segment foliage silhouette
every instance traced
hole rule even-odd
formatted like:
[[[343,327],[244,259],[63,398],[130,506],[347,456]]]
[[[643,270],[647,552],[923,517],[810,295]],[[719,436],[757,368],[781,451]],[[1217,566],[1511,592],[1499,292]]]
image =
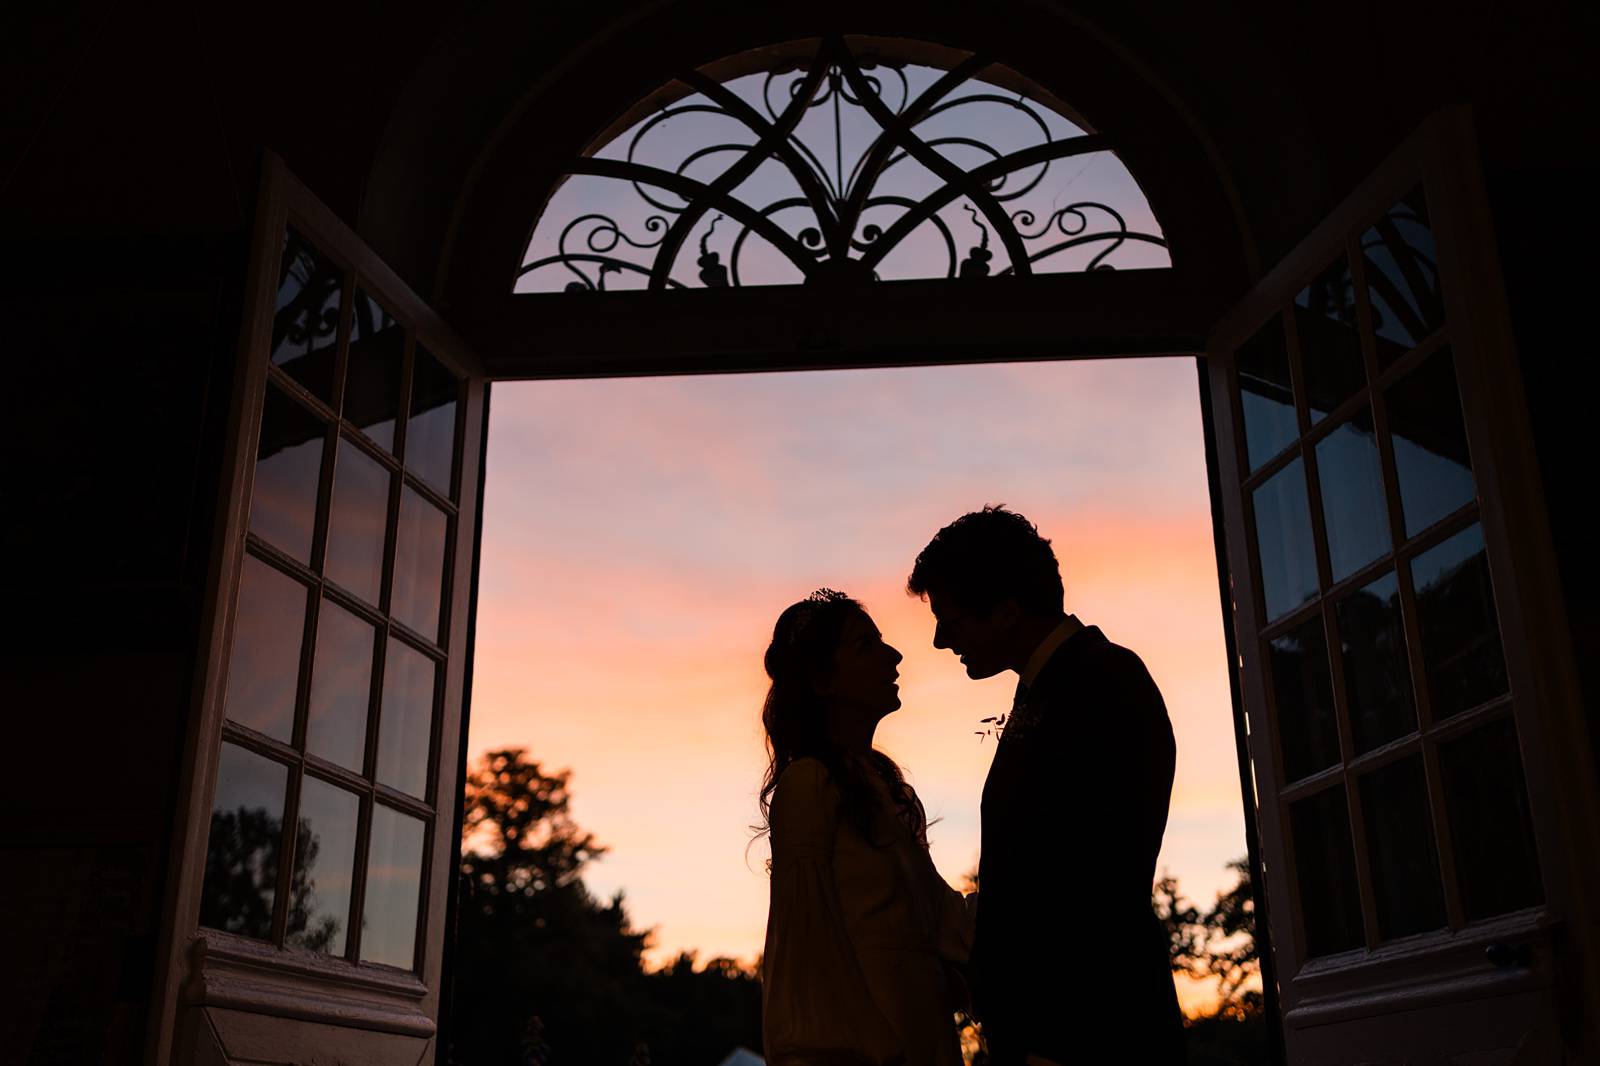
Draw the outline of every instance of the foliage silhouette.
[[[738,1045],[760,1046],[760,990],[755,975],[722,958],[696,970],[692,953],[657,972],[647,972],[641,959],[649,934],[633,929],[620,893],[608,901],[597,900],[582,883],[583,868],[606,850],[570,818],[569,771],[547,773],[520,748],[487,753],[470,771],[466,785],[450,1059],[461,1066],[607,1066],[649,1062],[653,1066],[716,1062]]]
[[[1186,1023],[1189,1066],[1249,1066],[1269,1062],[1267,1024],[1262,995],[1258,987],[1260,970],[1255,941],[1255,910],[1248,860],[1242,856],[1227,865],[1238,876],[1233,888],[1219,894],[1211,909],[1202,911],[1183,897],[1176,879],[1164,873],[1152,890],[1152,907],[1167,929],[1172,972],[1196,978],[1215,978],[1219,1004],[1211,1014],[1191,1019]]]
[[[240,807],[232,811],[219,811],[212,814],[202,893],[200,924],[260,939],[270,938],[283,824],[265,808]],[[317,913],[316,881],[311,874],[322,847],[307,818],[298,821],[285,931],[296,946],[325,953],[340,943],[341,919],[336,915]]]

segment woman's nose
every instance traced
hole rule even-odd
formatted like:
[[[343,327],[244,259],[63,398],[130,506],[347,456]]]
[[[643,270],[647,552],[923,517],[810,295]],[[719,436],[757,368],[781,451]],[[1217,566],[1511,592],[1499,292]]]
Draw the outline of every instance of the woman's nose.
[[[889,653],[892,663],[896,666],[903,661],[903,655],[895,648],[889,645],[885,645]]]

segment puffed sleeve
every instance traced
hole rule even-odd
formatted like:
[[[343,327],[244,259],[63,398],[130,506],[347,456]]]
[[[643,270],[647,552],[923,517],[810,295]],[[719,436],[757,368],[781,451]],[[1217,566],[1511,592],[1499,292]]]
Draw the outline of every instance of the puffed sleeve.
[[[898,1039],[871,997],[845,926],[832,866],[840,797],[820,761],[802,758],[785,769],[770,808],[772,860],[770,905],[763,961],[763,1032],[767,1061],[773,1066],[886,1066],[903,1061]]]
[[[939,925],[937,939],[937,949],[940,956],[950,962],[961,964],[969,961],[973,940],[975,900],[970,903],[961,893],[950,886],[940,878],[935,886],[940,896]]]

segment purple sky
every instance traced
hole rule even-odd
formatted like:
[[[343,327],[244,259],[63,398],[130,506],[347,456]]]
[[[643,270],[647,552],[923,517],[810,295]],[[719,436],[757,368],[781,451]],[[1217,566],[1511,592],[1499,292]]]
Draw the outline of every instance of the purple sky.
[[[765,917],[764,847],[746,848],[763,758],[758,718],[765,682],[759,658],[780,609],[822,584],[864,599],[889,641],[902,650],[902,709],[879,728],[878,743],[904,764],[933,818],[933,858],[952,883],[976,865],[978,798],[994,745],[973,735],[978,719],[1008,707],[1014,676],[971,683],[950,654],[931,649],[932,616],[902,589],[915,554],[944,522],[986,503],[1003,502],[1035,519],[1061,558],[1069,609],[1142,655],[1167,698],[1180,748],[1172,812],[1161,861],[1203,905],[1231,882],[1224,863],[1245,852],[1194,361],[1156,359],[783,374],[497,384],[493,398],[470,753],[522,745],[549,768],[572,768],[575,819],[613,849],[587,875],[597,892],[626,891],[635,923],[654,930],[653,960],[687,948],[750,959],[760,950]]]

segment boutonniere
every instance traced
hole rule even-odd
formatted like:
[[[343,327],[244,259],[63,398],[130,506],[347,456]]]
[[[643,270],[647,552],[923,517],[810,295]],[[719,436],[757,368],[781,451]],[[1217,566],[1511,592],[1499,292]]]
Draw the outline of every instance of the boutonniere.
[[[980,724],[983,728],[974,732],[980,736],[980,744],[984,738],[992,736],[998,741],[1007,735],[1021,737],[1034,726],[1038,716],[1032,712],[1031,702],[1025,696],[1015,702],[1009,712],[980,719]]]
[[[974,732],[980,737],[980,745],[986,737],[992,736],[999,740],[1005,730],[1010,714],[1002,714],[997,716],[991,716],[980,719],[980,725],[984,727]]]

